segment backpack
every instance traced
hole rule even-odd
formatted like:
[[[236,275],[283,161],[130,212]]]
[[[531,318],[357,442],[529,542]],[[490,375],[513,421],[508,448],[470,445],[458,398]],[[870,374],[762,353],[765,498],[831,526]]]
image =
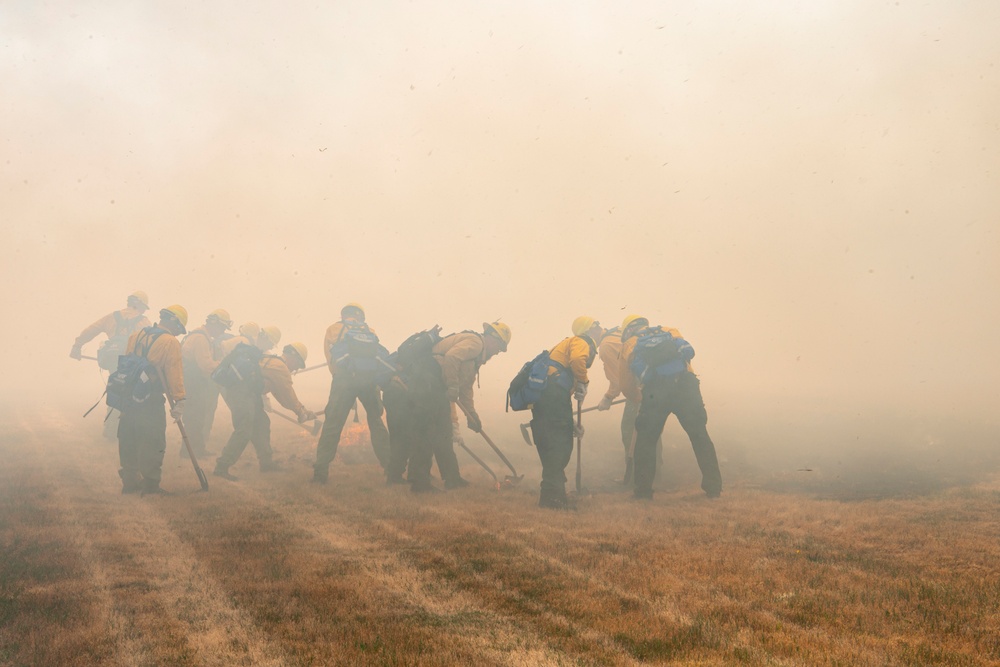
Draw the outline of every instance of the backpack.
[[[551,378],[560,386],[568,388],[572,386],[573,378],[562,365],[550,358],[548,350],[544,350],[533,359],[525,363],[511,382],[507,394],[507,410],[521,411],[529,409],[538,401]],[[554,374],[550,375],[548,371],[553,367],[558,371]],[[569,382],[567,387],[567,377]]]
[[[404,371],[429,358],[433,355],[433,349],[443,338],[440,333],[440,327],[436,326],[434,328],[415,333],[403,341],[395,353],[391,357],[395,364]]]
[[[120,311],[114,311],[116,325],[114,334],[101,344],[96,354],[99,367],[104,370],[113,371],[117,368],[119,357],[124,354],[127,347],[128,340],[133,331],[136,324],[144,316],[140,314],[134,318],[127,320],[123,317]]]
[[[106,402],[109,407],[124,412],[144,403],[153,396],[164,392],[158,369],[147,358],[147,354],[159,336],[168,332],[154,326],[143,329],[138,338],[133,353],[119,357],[116,369],[110,373],[106,391]]]
[[[350,372],[355,378],[373,381],[378,384],[387,383],[398,371],[390,359],[389,351],[380,343],[377,335],[364,323],[341,322],[344,327],[338,340],[330,346],[331,362],[339,369]]]
[[[260,366],[260,362],[263,357],[262,351],[256,346],[241,342],[230,351],[211,374],[211,379],[223,388],[231,389],[239,387],[244,387],[250,389],[263,389],[263,378]]]
[[[651,373],[662,376],[674,375],[687,369],[687,364],[694,356],[694,349],[685,339],[677,337],[658,327],[648,327],[638,332],[630,369],[641,384]]]

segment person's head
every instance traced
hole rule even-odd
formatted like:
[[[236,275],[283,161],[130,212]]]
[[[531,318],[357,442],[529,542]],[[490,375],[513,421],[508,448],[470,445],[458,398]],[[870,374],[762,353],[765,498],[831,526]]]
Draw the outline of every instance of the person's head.
[[[510,327],[501,321],[496,321],[491,323],[483,322],[484,338],[484,347],[485,355],[487,360],[499,353],[507,350],[512,335]]]
[[[573,321],[571,329],[574,336],[584,336],[588,337],[595,343],[599,343],[604,331],[599,322],[593,318],[588,316],[579,316]]]
[[[648,319],[643,316],[636,314],[630,314],[624,318],[621,326],[622,332],[622,339],[623,341],[627,339],[643,328],[649,325]]]
[[[308,353],[306,346],[300,342],[294,342],[285,346],[282,351],[282,357],[288,368],[292,371],[300,370],[304,368]]]
[[[358,322],[365,322],[365,312],[363,307],[359,303],[351,302],[344,306],[341,310],[341,320],[350,320]]]
[[[266,326],[261,328],[257,340],[257,346],[262,352],[267,352],[275,347],[279,342],[281,338],[281,330],[274,326]]]
[[[160,318],[159,325],[173,335],[178,335],[186,333],[186,326],[188,319],[188,314],[186,308],[176,304],[167,307],[160,310],[159,314]]]
[[[135,291],[127,297],[127,307],[131,308],[140,312],[145,312],[148,308],[148,297],[144,291]]]
[[[254,322],[246,322],[239,327],[239,334],[248,340],[251,344],[255,344],[261,331],[259,326]]]
[[[233,323],[227,310],[222,309],[216,309],[207,316],[205,324],[205,329],[211,337],[216,338],[231,328]]]

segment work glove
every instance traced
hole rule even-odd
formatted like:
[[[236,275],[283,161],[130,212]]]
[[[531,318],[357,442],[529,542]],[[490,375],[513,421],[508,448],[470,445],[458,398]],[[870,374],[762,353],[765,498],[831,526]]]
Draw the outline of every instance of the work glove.
[[[612,404],[613,399],[605,394],[602,398],[597,407],[597,411],[605,411],[609,410]]]
[[[312,420],[314,420],[317,418],[317,414],[305,408],[298,416],[298,422],[301,423]]]
[[[584,428],[582,424],[574,424],[573,434],[575,438],[582,439],[584,435]]]
[[[180,399],[182,400],[177,401],[171,406],[170,415],[175,421],[179,421],[182,417],[184,403],[184,399]]]
[[[453,423],[453,428],[452,441],[454,445],[460,446],[464,446],[464,439],[460,432],[460,427],[458,423]]]
[[[81,360],[82,358],[82,349],[78,346],[73,346],[69,355],[72,359]]]
[[[456,387],[447,387],[447,394],[449,401],[453,402],[457,402],[459,399],[459,389]]]
[[[272,412],[272,406],[268,395],[264,395],[262,398],[262,407],[265,412]]]
[[[469,429],[476,433],[480,433],[482,429],[481,419],[476,412],[470,412],[467,416],[467,424]]]
[[[574,399],[579,402],[583,401],[586,395],[589,383],[582,383],[578,382],[574,391]]]

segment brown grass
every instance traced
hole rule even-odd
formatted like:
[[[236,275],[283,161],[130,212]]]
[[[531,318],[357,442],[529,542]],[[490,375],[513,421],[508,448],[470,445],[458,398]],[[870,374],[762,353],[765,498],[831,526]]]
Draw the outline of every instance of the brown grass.
[[[184,492],[171,498],[118,496],[115,447],[87,428],[27,413],[0,423],[0,547],[0,665],[158,664],[263,665],[619,665],[647,663],[686,665],[987,665],[1000,663],[1000,484],[996,481],[910,497],[846,502],[731,483],[723,499],[709,502],[692,484],[659,494],[653,503],[632,503],[624,492],[600,492],[581,498],[578,512],[558,513],[537,509],[531,468],[522,486],[494,492],[480,470],[465,469],[474,487],[433,497],[413,497],[405,488],[385,488],[371,459],[355,450],[334,466],[326,488],[307,485],[312,440],[289,425],[275,425],[275,447],[289,470],[273,475],[258,475],[250,450],[234,471],[244,478],[237,484],[210,477],[211,492],[200,494],[189,464],[168,453],[164,486]]]

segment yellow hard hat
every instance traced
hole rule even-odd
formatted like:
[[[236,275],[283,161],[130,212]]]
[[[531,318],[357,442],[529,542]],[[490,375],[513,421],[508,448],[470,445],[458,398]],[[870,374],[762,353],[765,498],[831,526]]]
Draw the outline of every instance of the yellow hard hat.
[[[576,336],[581,336],[586,333],[598,323],[594,318],[587,316],[579,316],[572,322],[572,333]]]
[[[281,338],[281,333],[280,329],[274,326],[266,326],[261,328],[261,333],[270,341],[272,345],[277,345]]]
[[[626,316],[622,323],[621,327],[623,331],[633,324],[643,324],[648,325],[648,320],[643,316],[636,314],[631,314]]]
[[[260,333],[260,326],[253,322],[246,322],[239,327],[239,334],[245,337],[255,342]]]
[[[294,342],[285,346],[283,352],[287,354],[289,351],[293,351],[301,360],[304,367],[304,365],[308,355],[307,347],[301,342]]]
[[[139,302],[144,308],[148,308],[148,298],[147,294],[143,291],[136,291],[129,295],[127,301],[131,301],[134,300]]]
[[[186,327],[188,320],[188,314],[186,309],[182,306],[175,304],[162,309],[161,308],[160,315],[162,317],[168,317],[174,319],[181,325],[182,333],[186,333]]]
[[[365,318],[365,311],[362,305],[356,302],[350,302],[344,306],[341,310],[341,314],[342,318],[347,316],[350,311],[357,311],[360,315],[362,320],[366,319]]]
[[[483,322],[484,333],[492,334],[502,342],[502,351],[506,351],[512,335],[510,327],[501,321],[496,321],[492,323]]]
[[[218,322],[224,325],[226,331],[228,331],[231,327],[233,323],[228,312],[224,309],[216,309],[211,312],[206,319],[206,323],[214,322]]]

